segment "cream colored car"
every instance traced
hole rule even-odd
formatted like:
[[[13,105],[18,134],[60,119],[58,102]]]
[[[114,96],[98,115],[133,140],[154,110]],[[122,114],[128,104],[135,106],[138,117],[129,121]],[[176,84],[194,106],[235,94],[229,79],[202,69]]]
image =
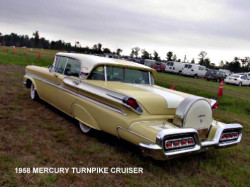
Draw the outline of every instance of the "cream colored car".
[[[35,66],[27,66],[24,78],[24,83],[30,90],[31,99],[35,99],[39,98],[49,103],[60,110],[79,121],[79,125],[82,132],[87,133],[92,129],[101,130],[128,141],[140,147],[144,155],[160,160],[168,159],[188,154],[235,145],[241,141],[242,133],[242,126],[239,124],[225,124],[212,119],[212,109],[216,108],[219,104],[214,100],[200,97],[168,89],[154,85],[154,80],[156,76],[156,71],[146,66],[131,62],[89,55],[66,53],[57,53],[53,65],[48,68]]]

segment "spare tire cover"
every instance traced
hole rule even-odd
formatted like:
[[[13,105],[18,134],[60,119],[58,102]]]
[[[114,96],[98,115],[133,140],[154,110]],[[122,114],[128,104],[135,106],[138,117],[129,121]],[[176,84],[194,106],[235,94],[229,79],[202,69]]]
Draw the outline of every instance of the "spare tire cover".
[[[192,96],[185,99],[178,105],[174,119],[173,124],[183,128],[191,128],[200,129],[209,128],[212,122],[212,110],[210,104],[207,99],[200,97]]]

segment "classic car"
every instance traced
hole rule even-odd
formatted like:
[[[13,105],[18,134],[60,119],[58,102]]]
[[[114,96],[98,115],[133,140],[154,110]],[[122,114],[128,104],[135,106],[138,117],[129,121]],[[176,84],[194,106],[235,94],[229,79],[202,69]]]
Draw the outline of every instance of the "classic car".
[[[67,53],[57,53],[53,63],[50,67],[27,66],[24,78],[24,83],[30,90],[30,95],[31,99],[35,99],[39,98],[47,102],[70,116],[78,121],[80,128],[83,133],[87,133],[92,129],[101,130],[128,141],[140,147],[144,155],[152,157],[158,160],[163,160],[217,148],[227,147],[238,144],[241,140],[242,136],[242,125],[234,123],[232,124],[227,124],[214,120],[212,116],[212,110],[218,107],[218,103],[215,100],[196,96],[165,88],[155,85],[156,71],[149,67],[136,63],[120,60],[81,54]]]

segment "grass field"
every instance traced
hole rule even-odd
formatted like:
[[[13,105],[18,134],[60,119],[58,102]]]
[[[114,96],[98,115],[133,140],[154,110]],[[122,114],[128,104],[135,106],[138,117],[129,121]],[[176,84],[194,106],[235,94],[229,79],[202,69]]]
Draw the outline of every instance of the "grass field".
[[[42,186],[47,185],[60,186],[167,186],[249,186],[250,169],[250,87],[240,87],[229,85],[224,85],[224,94],[223,98],[217,98],[219,83],[167,74],[159,73],[156,84],[169,88],[174,84],[176,90],[184,91],[193,94],[217,99],[221,105],[214,113],[215,118],[228,123],[237,122],[242,124],[244,128],[242,141],[238,146],[180,158],[162,162],[142,157],[138,147],[105,133],[95,131],[88,135],[82,135],[74,120],[42,101],[34,102],[29,99],[29,91],[22,84],[22,78],[24,74],[24,65],[33,64],[47,66],[52,63],[54,55],[57,51],[41,50],[41,59],[36,58],[38,50],[29,51],[26,56],[20,48],[15,55],[13,48],[8,51],[0,51],[0,167],[0,186]],[[25,174],[18,174],[14,171],[16,167],[143,167],[143,174]]]

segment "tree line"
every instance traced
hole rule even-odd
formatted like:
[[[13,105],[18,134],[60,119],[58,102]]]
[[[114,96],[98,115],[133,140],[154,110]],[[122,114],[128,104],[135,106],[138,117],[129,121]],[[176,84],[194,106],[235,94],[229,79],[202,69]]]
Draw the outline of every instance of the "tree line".
[[[27,35],[18,35],[14,33],[4,35],[0,32],[0,45],[11,46],[33,48],[38,48],[60,50],[64,50],[72,52],[101,55],[106,54],[114,54],[125,58],[129,58],[133,60],[138,59],[150,59],[162,62],[171,61],[183,62],[190,63],[196,63],[194,58],[190,61],[188,61],[185,54],[184,59],[178,58],[176,57],[178,56],[171,51],[167,51],[165,59],[161,59],[157,51],[155,51],[151,54],[145,49],[141,49],[137,47],[132,48],[129,56],[125,56],[121,54],[123,50],[119,48],[112,52],[108,47],[103,47],[101,43],[97,43],[91,47],[86,46],[82,47],[79,41],[75,41],[75,46],[68,42],[64,42],[63,40],[51,41],[47,40],[43,37],[40,37],[38,31],[36,31],[32,34],[32,38]],[[243,57],[245,58],[235,57],[231,62],[225,61],[221,61],[218,67],[215,63],[211,63],[211,60],[207,57],[207,53],[205,51],[201,51],[198,55],[198,64],[203,65],[209,68],[216,69],[222,68],[227,69],[234,72],[239,72],[250,71],[250,57]]]

